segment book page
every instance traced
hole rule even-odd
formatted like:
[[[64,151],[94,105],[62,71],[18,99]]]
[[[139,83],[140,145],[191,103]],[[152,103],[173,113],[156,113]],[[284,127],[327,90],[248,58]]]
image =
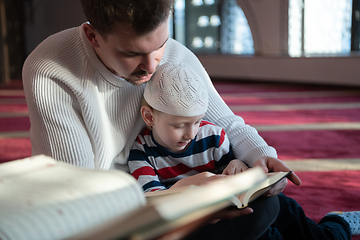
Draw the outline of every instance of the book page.
[[[185,191],[191,187],[195,186],[193,185],[189,186],[188,186],[176,188],[171,188],[163,190],[158,191],[148,192],[145,193],[145,197],[148,199],[153,199],[159,197],[165,196],[166,195],[177,194],[181,193]]]
[[[162,198],[166,196],[180,194],[185,192],[194,190],[198,190],[204,186],[200,186],[190,185],[192,186],[187,186],[179,188],[172,189],[172,188],[169,189],[145,193],[145,196],[148,202],[152,202],[157,201]],[[235,196],[235,195],[230,198],[230,200],[233,204],[239,208],[245,207],[244,206],[243,202],[245,198],[251,198],[251,196],[256,195],[255,191],[257,191],[260,186],[261,190],[258,191],[263,191],[265,192],[268,189],[263,189],[265,187],[272,183],[272,180],[274,180],[274,177],[270,178],[267,178],[263,181],[259,183],[253,185],[256,185],[239,195]],[[265,175],[269,176],[272,174],[267,174]]]
[[[0,236],[1,240],[10,239],[32,239],[36,240],[45,239],[62,239],[84,231],[107,220],[130,211],[145,204],[145,199],[142,189],[131,175],[117,170],[107,171],[84,169],[65,163],[56,161],[46,156],[37,156],[31,158],[0,164]]]

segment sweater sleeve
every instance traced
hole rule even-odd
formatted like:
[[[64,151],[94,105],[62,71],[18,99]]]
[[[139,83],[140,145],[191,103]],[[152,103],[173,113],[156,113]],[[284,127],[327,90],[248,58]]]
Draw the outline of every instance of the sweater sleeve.
[[[270,147],[258,133],[256,129],[246,124],[240,116],[235,115],[222,99],[214,87],[209,76],[196,56],[189,50],[174,40],[169,39],[166,52],[163,61],[173,59],[193,66],[193,69],[196,69],[203,78],[208,88],[209,96],[209,108],[206,114],[205,119],[223,128],[227,134],[229,138],[236,158],[245,162],[250,166],[253,166],[256,160],[263,156],[277,157],[276,150],[272,147]]]
[[[72,82],[79,85],[78,80],[74,73],[80,69],[84,68],[80,54],[78,54],[79,58],[65,58],[61,56],[67,53],[63,49],[62,37],[56,36],[52,36],[47,39],[41,44],[29,55],[24,64],[22,73],[24,89],[31,123],[30,134],[32,146],[32,155],[44,154],[52,157],[57,160],[67,162],[85,168],[96,168],[93,150],[88,133],[86,129],[84,120],[81,115],[80,106],[79,101],[70,85],[64,82]],[[69,40],[69,44],[75,45]],[[59,46],[55,49],[53,46]]]
[[[40,66],[40,68],[45,66],[44,62],[34,60],[34,54],[26,60],[23,69],[23,83],[31,124],[30,132],[32,147],[32,155],[44,154],[52,157],[58,160],[70,163],[85,168],[96,168],[95,164],[93,151],[89,137],[86,130],[85,124],[81,116],[79,104],[72,90],[64,83],[51,78],[51,76],[43,74],[36,65]]]

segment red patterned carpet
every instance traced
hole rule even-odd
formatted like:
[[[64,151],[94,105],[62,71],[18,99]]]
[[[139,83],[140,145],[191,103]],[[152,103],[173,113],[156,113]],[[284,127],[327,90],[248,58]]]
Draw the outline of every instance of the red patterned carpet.
[[[269,144],[277,149],[279,157],[287,163],[301,178],[304,184],[299,188],[289,183],[284,192],[298,201],[303,207],[309,217],[317,221],[329,211],[337,210],[348,211],[360,209],[360,88],[354,88],[323,86],[267,83],[227,82],[214,82],[215,86],[224,100],[235,113],[243,117],[246,123],[254,126]],[[21,88],[21,84],[17,83],[12,86],[0,89],[0,163],[30,156],[31,152],[31,146],[28,132],[30,127],[25,100]],[[360,236],[352,238],[360,240]]]
[[[303,183],[301,187],[294,186],[290,182],[284,192],[299,202],[308,216],[317,222],[327,213],[334,210],[343,211],[349,211],[360,210],[360,88],[332,87],[307,85],[244,83],[236,83],[232,82],[222,83],[218,82],[214,84],[224,100],[236,114],[242,116],[247,124],[254,126],[268,143],[276,148],[280,159],[284,160],[301,178]],[[359,235],[352,239],[360,239]]]

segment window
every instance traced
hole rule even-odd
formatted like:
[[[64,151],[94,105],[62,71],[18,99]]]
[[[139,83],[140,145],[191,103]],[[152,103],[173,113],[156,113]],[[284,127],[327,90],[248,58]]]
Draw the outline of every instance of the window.
[[[321,54],[348,53],[355,50],[359,52],[360,40],[360,0],[289,0],[288,19],[288,51],[290,56],[300,56],[304,54]],[[174,38],[189,48],[196,53],[248,54],[254,54],[254,44],[251,31],[244,13],[235,0],[176,0],[174,17],[175,21],[174,28]]]
[[[191,50],[196,53],[218,53],[220,48],[220,28],[221,22],[219,14],[220,4],[220,0],[185,0],[185,5],[184,9],[185,13],[185,23],[186,27],[185,32],[185,43],[187,47]]]
[[[352,8],[352,0],[289,0],[289,54],[292,56],[297,56],[303,53],[307,54],[330,53],[349,53],[351,49],[351,30]]]
[[[354,51],[359,51],[360,47],[360,0],[354,0],[353,2],[352,17],[351,40],[351,50]]]
[[[181,43],[185,45],[195,53],[213,53],[236,54],[254,54],[254,46],[251,32],[245,16],[241,8],[237,5],[236,0],[176,0],[175,7],[174,22],[175,20],[174,38]]]
[[[220,49],[221,53],[226,54],[254,54],[254,44],[252,34],[246,18],[242,10],[238,5],[235,0],[223,0],[221,16],[222,16],[221,35],[221,45]]]

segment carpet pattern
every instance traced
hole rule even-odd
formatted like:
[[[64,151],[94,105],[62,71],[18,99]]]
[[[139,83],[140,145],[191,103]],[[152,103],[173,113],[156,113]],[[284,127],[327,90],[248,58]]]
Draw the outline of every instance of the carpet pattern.
[[[268,144],[276,148],[279,156],[301,179],[303,183],[299,188],[290,183],[283,192],[298,201],[308,216],[317,222],[327,213],[331,211],[351,211],[360,210],[360,89],[343,87],[286,84],[217,82],[215,86],[224,100],[236,114],[242,116],[246,123],[255,127]],[[360,239],[360,236],[356,236],[352,239]]]
[[[10,85],[0,87],[0,163],[1,163],[13,160],[25,158],[31,155],[31,145],[29,135],[30,123],[28,117],[28,111],[23,90],[21,81],[12,81]]]
[[[254,126],[268,143],[277,149],[279,158],[285,161],[287,165],[293,169],[303,181],[303,185],[299,187],[289,183],[284,192],[302,205],[307,215],[315,221],[319,221],[325,214],[333,210],[346,211],[360,210],[360,89],[356,88],[270,83],[228,82],[216,81],[215,86],[224,100],[236,114],[242,116],[247,124]],[[0,89],[0,163],[30,156],[31,152],[31,144],[29,138],[30,123],[21,83],[16,85]],[[352,238],[360,240],[360,236]]]

